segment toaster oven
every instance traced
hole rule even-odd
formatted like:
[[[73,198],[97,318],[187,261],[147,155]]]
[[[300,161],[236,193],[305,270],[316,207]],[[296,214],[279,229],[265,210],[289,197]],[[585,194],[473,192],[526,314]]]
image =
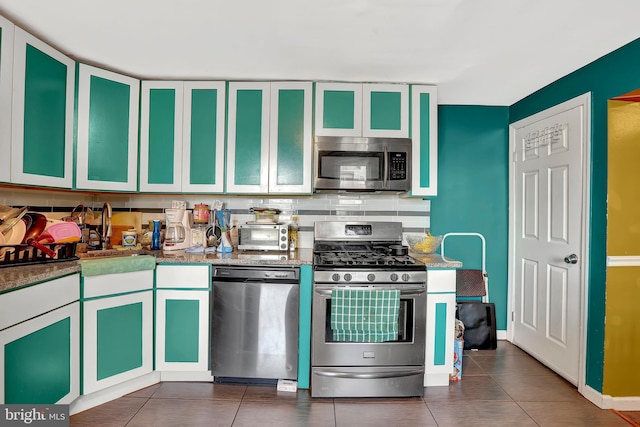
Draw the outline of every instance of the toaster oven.
[[[267,224],[259,223],[247,223],[239,226],[238,237],[238,250],[245,250],[272,251],[288,251],[289,245],[289,232],[287,224],[271,223]]]

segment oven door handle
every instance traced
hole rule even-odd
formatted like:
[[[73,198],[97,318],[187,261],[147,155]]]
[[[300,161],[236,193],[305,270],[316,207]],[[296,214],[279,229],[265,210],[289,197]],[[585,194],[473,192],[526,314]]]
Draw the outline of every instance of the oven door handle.
[[[410,289],[406,290],[404,289],[400,289],[400,292],[401,296],[419,296],[425,293],[426,293],[426,289],[422,288],[423,289]],[[314,289],[314,292],[320,295],[326,295],[330,296],[332,293],[332,289]]]
[[[312,373],[316,375],[337,378],[366,379],[374,379],[393,378],[418,375],[424,375],[424,369],[422,368],[398,371],[385,371],[381,372],[359,373],[336,371],[315,368]]]

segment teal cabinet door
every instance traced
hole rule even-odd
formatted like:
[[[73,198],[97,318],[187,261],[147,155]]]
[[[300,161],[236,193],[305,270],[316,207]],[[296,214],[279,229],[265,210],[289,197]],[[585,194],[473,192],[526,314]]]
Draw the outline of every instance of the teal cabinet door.
[[[14,24],[0,16],[0,152],[4,153],[0,158],[0,182],[9,182],[11,178],[11,156],[7,154],[11,152],[11,131],[12,87],[13,52],[14,46]]]
[[[408,85],[400,84],[363,84],[362,121],[362,137],[388,137],[407,138],[409,134],[409,89]]]
[[[427,278],[429,285],[427,293],[425,372],[425,386],[442,386],[449,385],[449,376],[453,371],[454,336],[456,295],[456,271],[452,269],[429,269]]]
[[[72,188],[75,69],[74,61],[16,26],[14,43],[12,123],[11,178],[12,183],[68,188]]]
[[[230,193],[241,193],[262,194],[271,193],[310,194],[312,173],[312,82],[231,82],[229,88],[226,191]]]
[[[138,120],[140,83],[136,79],[83,64],[79,65],[78,96],[77,151],[76,164],[76,189],[126,191],[137,191],[138,159]]]
[[[140,142],[140,191],[147,192],[181,192],[182,142],[182,114],[183,86],[182,82],[168,81],[143,81],[141,87]]]
[[[409,85],[401,84],[320,83],[316,83],[315,134],[325,136],[385,137],[393,137],[406,138],[409,134]]]
[[[222,193],[224,189],[224,169],[225,161],[224,157],[225,149],[224,143],[226,116],[225,112],[226,100],[226,82],[184,82],[183,128],[182,147],[182,191],[189,193]]]
[[[93,299],[83,302],[84,313],[83,326],[83,394],[88,394],[138,377],[151,372],[153,368],[152,346],[153,316],[153,292],[150,290],[123,295]]]
[[[419,86],[411,86],[411,109],[412,123],[411,127],[412,149],[412,175],[411,196],[437,196],[437,190],[438,171],[437,128],[437,88],[433,86]]]
[[[224,187],[225,86],[225,82],[142,81],[141,97],[140,150],[140,191],[147,192],[223,193]]]
[[[226,179],[226,191],[230,193],[248,193],[259,194],[268,192],[269,164],[269,112],[270,84],[263,82],[229,82],[227,146]]]
[[[269,193],[309,194],[312,192],[311,184],[312,174],[312,82],[272,82],[271,87],[270,132],[269,181]]]
[[[208,372],[209,341],[209,308],[210,290],[156,290],[156,370],[165,371],[191,371]]]
[[[9,404],[70,404],[79,394],[79,303],[75,302],[16,325],[0,332],[0,366],[3,370],[0,374],[0,403]]]
[[[163,378],[170,377],[174,380],[188,380],[211,381],[212,377],[209,367],[210,341],[210,310],[212,273],[210,265],[188,265],[164,264],[157,266],[155,278],[155,364],[156,370],[163,372]]]
[[[322,136],[362,136],[362,84],[356,83],[333,83],[317,82],[316,87],[315,126],[315,135]]]

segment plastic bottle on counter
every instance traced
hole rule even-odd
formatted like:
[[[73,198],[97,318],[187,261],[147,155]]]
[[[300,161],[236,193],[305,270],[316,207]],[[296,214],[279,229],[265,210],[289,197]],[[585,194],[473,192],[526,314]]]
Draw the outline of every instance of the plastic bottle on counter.
[[[160,250],[161,246],[160,224],[160,220],[153,220],[153,228],[151,244],[151,250]]]
[[[294,251],[298,248],[298,217],[296,216],[292,216],[292,220],[290,224],[289,225],[289,250],[293,252]]]

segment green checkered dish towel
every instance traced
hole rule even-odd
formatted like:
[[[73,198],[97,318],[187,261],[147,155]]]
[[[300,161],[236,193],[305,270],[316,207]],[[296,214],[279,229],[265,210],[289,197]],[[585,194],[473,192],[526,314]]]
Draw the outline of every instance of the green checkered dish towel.
[[[350,288],[334,288],[332,292],[331,309],[331,325],[334,341],[365,342],[380,342],[397,340],[398,332],[398,321],[400,302],[400,291],[387,289],[377,290]]]

